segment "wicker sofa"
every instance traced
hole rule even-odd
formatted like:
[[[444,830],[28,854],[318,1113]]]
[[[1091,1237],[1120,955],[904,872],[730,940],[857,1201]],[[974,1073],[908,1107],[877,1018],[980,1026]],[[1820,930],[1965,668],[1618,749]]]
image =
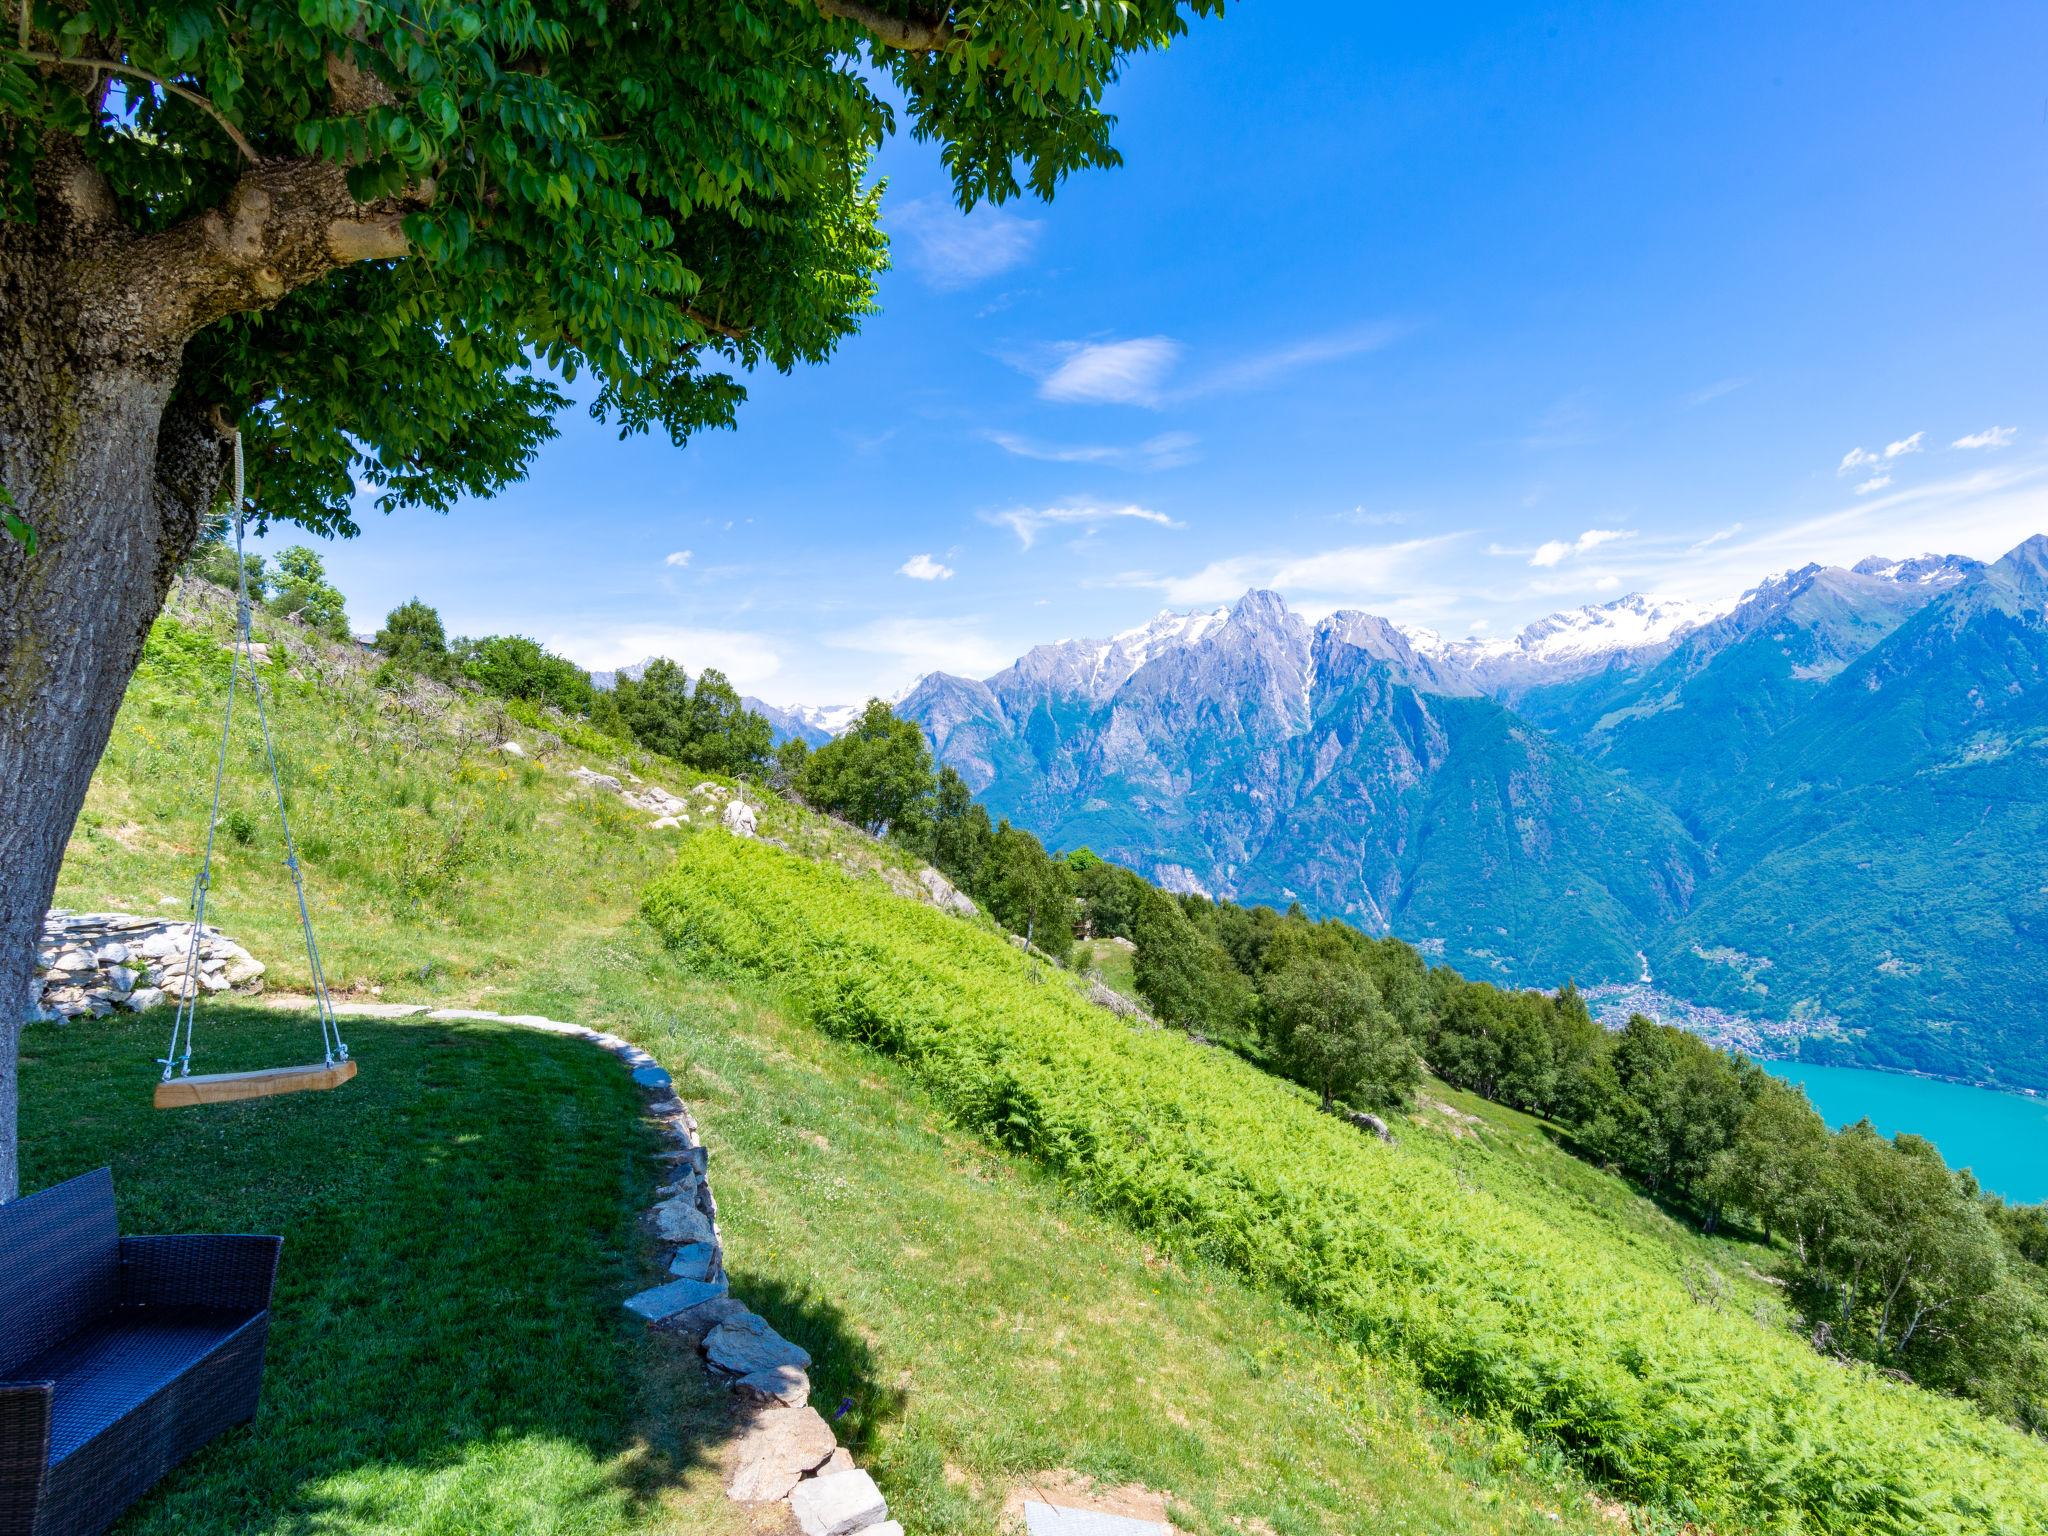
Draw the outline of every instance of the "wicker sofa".
[[[282,1239],[268,1236],[119,1237],[110,1170],[101,1169],[0,1207],[0,1536],[96,1536],[186,1456],[223,1431],[252,1417],[259,1397],[272,1291]]]

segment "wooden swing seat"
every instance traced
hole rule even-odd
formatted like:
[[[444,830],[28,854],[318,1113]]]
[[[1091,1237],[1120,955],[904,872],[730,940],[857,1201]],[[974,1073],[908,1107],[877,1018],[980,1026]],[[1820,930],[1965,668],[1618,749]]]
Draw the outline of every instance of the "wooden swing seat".
[[[157,1083],[154,1094],[154,1108],[161,1109],[196,1106],[309,1091],[334,1090],[357,1075],[357,1064],[352,1058],[337,1063],[267,1069],[248,1072],[179,1077]]]

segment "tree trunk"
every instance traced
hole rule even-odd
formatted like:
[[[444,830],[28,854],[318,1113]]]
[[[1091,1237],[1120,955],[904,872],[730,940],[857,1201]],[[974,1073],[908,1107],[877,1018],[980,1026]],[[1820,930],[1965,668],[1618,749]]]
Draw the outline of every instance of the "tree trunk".
[[[92,231],[57,218],[36,228],[0,230],[0,479],[37,535],[36,551],[0,534],[0,1202],[18,1194],[17,1112],[20,1033],[34,1011],[37,941],[68,840],[143,642],[221,480],[223,437],[171,403],[183,347],[140,342],[133,314],[96,301],[82,270],[93,262]]]

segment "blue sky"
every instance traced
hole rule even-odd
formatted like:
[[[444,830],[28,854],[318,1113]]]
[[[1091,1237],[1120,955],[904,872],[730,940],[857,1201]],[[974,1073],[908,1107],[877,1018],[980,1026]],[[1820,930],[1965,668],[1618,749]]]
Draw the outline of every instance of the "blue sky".
[[[757,381],[739,428],[678,450],[570,415],[524,485],[448,514],[368,515],[364,538],[323,548],[359,628],[413,594],[437,604],[453,632],[527,632],[595,667],[666,653],[780,704],[888,695],[932,667],[983,675],[1036,641],[1112,631],[1269,584],[1310,614],[1352,605],[1453,633],[1507,633],[1543,613],[1640,590],[1720,598],[1790,565],[1937,549],[1991,558],[2048,521],[2048,10],[2037,4],[1421,7],[1252,1],[1129,71],[1112,98],[1126,167],[1072,181],[1057,202],[957,214],[930,148],[899,141],[882,157],[895,258],[877,314],[827,367]]]

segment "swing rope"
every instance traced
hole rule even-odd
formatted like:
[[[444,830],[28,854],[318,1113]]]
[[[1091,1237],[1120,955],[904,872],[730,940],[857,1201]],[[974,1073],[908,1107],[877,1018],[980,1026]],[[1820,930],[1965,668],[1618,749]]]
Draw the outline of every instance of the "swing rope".
[[[238,431],[232,434],[233,486],[233,520],[237,582],[237,640],[231,648],[230,677],[202,866],[196,878],[191,903],[193,922],[186,963],[185,990],[178,1003],[168,1054],[160,1060],[163,1082],[171,1082],[174,1076],[189,1077],[194,1024],[201,990],[199,954],[229,746],[238,675],[246,667],[258,717],[285,844],[285,864],[292,877],[322,1035],[325,1066],[331,1068],[349,1058],[328,991],[292,835],[260,679],[253,656],[251,627],[252,611],[243,552],[244,476],[242,442]]]

